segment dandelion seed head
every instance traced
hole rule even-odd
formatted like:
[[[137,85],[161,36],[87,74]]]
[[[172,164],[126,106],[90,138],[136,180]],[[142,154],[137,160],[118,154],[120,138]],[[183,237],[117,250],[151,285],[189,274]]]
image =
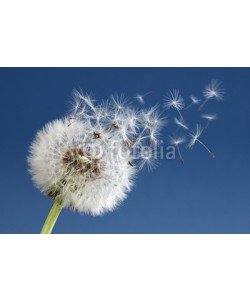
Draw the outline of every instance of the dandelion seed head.
[[[157,145],[160,126],[153,123],[160,119],[156,108],[145,111],[138,111],[126,105],[125,97],[119,98],[115,97],[105,104],[95,105],[91,98],[75,90],[73,94],[74,99],[73,110],[69,118],[56,120],[45,125],[43,129],[38,132],[30,147],[30,153],[28,160],[30,172],[37,187],[47,196],[53,199],[59,195],[62,200],[63,206],[73,209],[79,212],[94,215],[100,215],[106,212],[114,210],[125,199],[133,184],[133,180],[138,168],[133,163],[134,158],[133,153],[135,149],[140,153],[137,157],[139,170],[145,165],[154,166],[153,159],[140,150],[147,144],[148,153],[154,153],[152,142]],[[147,131],[145,127],[145,116],[147,116]],[[75,116],[72,122],[72,115]]]

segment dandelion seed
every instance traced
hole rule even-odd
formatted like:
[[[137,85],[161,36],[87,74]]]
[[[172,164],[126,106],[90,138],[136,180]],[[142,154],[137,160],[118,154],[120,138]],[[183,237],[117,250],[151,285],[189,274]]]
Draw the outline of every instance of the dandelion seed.
[[[141,141],[149,139],[149,144],[152,146],[157,144],[158,142],[158,138],[161,128],[168,123],[168,120],[166,116],[164,118],[161,114],[158,109],[158,105],[155,105],[155,106],[147,110],[143,110],[141,113],[141,122],[140,126],[143,128],[140,133],[136,141],[136,144],[140,143]]]
[[[211,121],[217,119],[217,114],[202,114],[202,116],[201,114],[202,118],[206,119]]]
[[[93,138],[96,139],[97,139],[101,138],[101,134],[98,132],[93,132]]]
[[[159,107],[160,106],[156,105],[147,110],[143,110],[141,113],[141,115],[142,125],[143,125],[148,128],[159,129],[160,129],[165,125],[166,125],[168,121],[168,117],[166,116],[164,116],[163,118],[162,113],[159,112]]]
[[[189,135],[191,138],[187,146],[190,149],[192,149],[196,143],[197,142],[201,144],[209,153],[212,158],[215,158],[215,154],[212,152],[210,150],[203,142],[199,139],[201,135],[203,132],[203,128],[198,124],[197,123],[196,130],[189,133]]]
[[[170,90],[169,92],[164,98],[165,101],[164,106],[167,109],[172,109],[170,108],[176,109],[180,116],[183,121],[184,119],[180,111],[184,108],[184,100],[181,95],[179,91],[179,90],[174,89],[173,91]]]
[[[188,126],[184,123],[184,121],[175,117],[174,119],[174,123],[180,127],[185,129],[188,130]]]
[[[134,98],[135,99],[141,104],[144,104],[145,103],[144,98],[145,97],[153,92],[151,91],[149,92],[148,92],[144,94],[139,94],[137,93]]]
[[[154,157],[153,153],[151,149],[144,149],[142,152],[142,158],[139,164],[139,170],[143,169],[146,166],[148,170],[148,171],[152,171],[157,165],[157,163]]]
[[[190,98],[193,104],[199,104],[200,102],[200,100],[196,97],[193,95],[191,95]]]
[[[179,158],[182,164],[184,163],[184,162],[180,149],[180,145],[184,143],[185,142],[185,138],[183,137],[174,137],[170,136],[170,144],[174,146],[177,149]]]
[[[214,99],[218,101],[222,101],[224,97],[224,93],[225,93],[222,83],[220,81],[216,80],[213,79],[204,89],[203,94],[205,98],[205,100],[200,106],[198,110],[200,111],[205,105],[209,100]]]
[[[217,119],[218,118],[217,114],[202,114],[201,117],[207,120],[207,124],[206,124],[205,128],[206,130],[212,121]]]
[[[190,96],[191,102],[188,106],[183,109],[186,110],[192,106],[194,105],[198,105],[200,102],[200,100],[198,98],[193,95]]]
[[[196,130],[197,131],[193,131],[190,133],[189,134],[192,138],[189,143],[188,146],[188,148],[192,149],[195,144],[197,140],[201,135],[203,131],[203,128],[198,124],[197,123]]]
[[[74,101],[72,104],[71,115],[67,118],[69,119],[69,123],[68,126],[72,126],[70,125],[81,116],[88,113],[90,109],[94,111],[95,111],[94,104],[95,99],[92,99],[91,95],[87,94],[84,94],[81,89],[79,90],[73,89],[73,93],[72,91]]]
[[[216,80],[212,80],[211,83],[206,86],[203,93],[205,98],[214,98],[218,100],[222,100],[224,96],[224,89],[221,82],[220,82]]]
[[[76,105],[75,110],[82,104],[80,103],[84,103],[94,111],[95,111],[94,105],[94,101],[95,101],[91,96],[90,94],[84,94],[82,90],[80,88],[79,90],[75,89],[73,90],[73,94],[75,101],[75,103],[78,103],[78,105]]]
[[[181,110],[184,106],[184,101],[181,95],[180,94],[179,90],[172,90],[174,91],[169,91],[168,95],[164,97],[165,101],[165,105],[164,105],[167,109],[172,108],[176,108],[174,109]]]
[[[116,123],[114,123],[110,126],[116,129],[120,128],[119,127]]]
[[[129,99],[122,93],[122,94],[118,95],[120,94],[115,94],[111,95],[110,100],[111,98],[112,105],[115,110],[121,111],[126,107],[127,107]]]

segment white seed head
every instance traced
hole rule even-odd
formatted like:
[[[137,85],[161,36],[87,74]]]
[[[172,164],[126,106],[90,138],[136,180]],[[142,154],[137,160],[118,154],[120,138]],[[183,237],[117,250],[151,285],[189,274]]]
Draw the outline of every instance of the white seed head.
[[[48,123],[36,136],[30,147],[30,154],[28,158],[29,168],[36,186],[49,197],[54,199],[58,196],[62,199],[63,205],[79,212],[94,215],[100,215],[106,212],[114,210],[126,197],[131,188],[136,170],[133,161],[135,154],[141,168],[146,155],[141,150],[146,144],[150,152],[154,152],[152,141],[157,145],[160,125],[156,124],[158,114],[155,107],[152,111],[136,111],[124,104],[124,98],[114,97],[107,103],[95,106],[90,96],[86,96],[82,92],[74,91],[73,95],[75,100],[70,117]],[[148,119],[145,125],[145,115]]]

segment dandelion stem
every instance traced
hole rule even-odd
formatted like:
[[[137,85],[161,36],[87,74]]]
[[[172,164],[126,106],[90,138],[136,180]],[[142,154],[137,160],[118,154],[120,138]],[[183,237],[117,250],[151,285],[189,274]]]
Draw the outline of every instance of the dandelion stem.
[[[61,198],[57,197],[56,197],[54,201],[54,203],[46,219],[42,229],[41,232],[41,234],[50,234],[52,231],[59,215],[62,209],[62,202]]]

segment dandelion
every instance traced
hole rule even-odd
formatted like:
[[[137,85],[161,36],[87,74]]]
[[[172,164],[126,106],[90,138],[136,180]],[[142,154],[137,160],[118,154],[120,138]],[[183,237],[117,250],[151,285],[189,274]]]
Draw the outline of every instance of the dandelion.
[[[192,106],[194,105],[198,105],[200,102],[200,101],[196,96],[192,95],[190,96],[191,102],[188,106],[183,109],[186,110]]]
[[[207,125],[206,123],[205,129],[207,129],[209,125],[212,121],[217,119],[218,118],[217,114],[202,114],[201,117],[207,120]]]
[[[149,92],[148,92],[144,94],[139,94],[137,93],[134,98],[135,99],[141,104],[144,104],[145,103],[144,99],[146,96],[151,94],[153,92],[151,91]]]
[[[198,124],[197,123],[196,130],[189,133],[189,134],[191,138],[187,146],[190,149],[192,149],[194,146],[196,142],[200,143],[209,153],[212,158],[215,158],[215,154],[212,152],[210,150],[200,139],[200,137],[203,132],[203,128]]]
[[[183,157],[182,157],[180,149],[180,145],[184,143],[185,142],[185,138],[183,137],[174,137],[170,136],[170,144],[174,146],[177,149],[179,158],[182,164],[184,163]]]
[[[96,216],[112,211],[122,203],[133,186],[134,177],[138,170],[148,163],[151,169],[154,164],[154,153],[156,148],[152,144],[152,139],[157,145],[159,130],[163,124],[156,107],[147,111],[137,111],[126,105],[124,96],[111,96],[111,100],[104,104],[96,105],[89,96],[84,94],[80,91],[73,91],[74,102],[71,114],[74,118],[74,122],[68,123],[68,118],[56,120],[45,125],[43,129],[38,132],[30,147],[30,154],[28,158],[29,169],[35,184],[47,197],[52,199],[54,203],[42,229],[41,233],[51,233],[62,208],[68,208],[75,211]],[[138,164],[134,163],[134,155],[136,151]],[[143,151],[147,145],[147,156]],[[145,126],[145,118],[147,121]]]
[[[200,111],[209,100],[214,99],[218,101],[222,101],[224,97],[224,90],[223,86],[221,82],[213,79],[204,89],[203,94],[205,98],[205,100],[200,106],[198,110]]]
[[[164,106],[166,109],[170,109],[172,108],[176,110],[180,116],[183,121],[184,119],[180,111],[184,108],[184,100],[181,95],[179,91],[179,90],[174,89],[176,90],[171,91],[171,89],[169,92],[164,98],[165,101]]]

